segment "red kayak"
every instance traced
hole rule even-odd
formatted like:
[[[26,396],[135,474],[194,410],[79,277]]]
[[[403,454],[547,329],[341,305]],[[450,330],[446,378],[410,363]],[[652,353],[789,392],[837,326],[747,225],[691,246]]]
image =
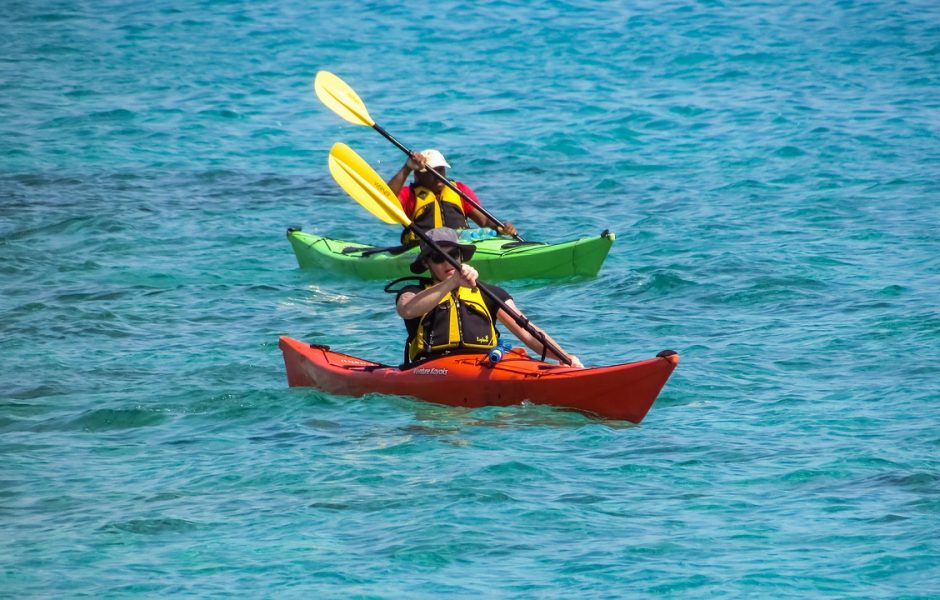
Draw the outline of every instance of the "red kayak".
[[[357,397],[372,393],[408,396],[436,403],[474,408],[491,405],[504,406],[519,404],[524,401],[573,409],[605,418],[625,420],[638,423],[643,419],[679,361],[679,355],[671,351],[661,352],[656,358],[627,364],[590,368],[575,368],[533,360],[520,348],[511,349],[498,363],[490,365],[486,354],[451,354],[419,363],[407,369],[380,364],[330,350],[327,346],[305,343],[283,335],[279,344],[283,353],[289,385],[315,387],[330,393]]]

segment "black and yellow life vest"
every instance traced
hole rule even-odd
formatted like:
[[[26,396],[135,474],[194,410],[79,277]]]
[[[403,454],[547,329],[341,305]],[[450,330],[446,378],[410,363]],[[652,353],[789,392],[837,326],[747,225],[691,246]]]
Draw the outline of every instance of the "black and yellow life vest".
[[[493,318],[485,303],[481,290],[460,287],[445,296],[436,307],[421,317],[414,337],[408,341],[406,349],[407,361],[411,362],[434,354],[457,349],[479,350],[486,351],[496,346],[498,342],[498,335],[495,329]],[[432,283],[424,283],[424,288],[430,287]]]
[[[415,196],[415,206],[413,214],[411,215],[413,226],[424,231],[439,227],[448,227],[454,229],[462,229],[467,228],[467,220],[460,195],[448,187],[444,187],[440,199],[437,198],[434,192],[422,186],[413,185],[412,190]],[[401,238],[402,244],[412,244],[417,243],[419,237],[407,228],[403,233]]]

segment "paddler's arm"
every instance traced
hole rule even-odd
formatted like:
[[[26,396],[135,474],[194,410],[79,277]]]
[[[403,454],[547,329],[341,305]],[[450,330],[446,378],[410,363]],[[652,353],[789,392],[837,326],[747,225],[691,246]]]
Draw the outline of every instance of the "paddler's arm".
[[[392,191],[397,196],[402,188],[403,188],[408,177],[413,171],[425,168],[426,162],[426,158],[418,153],[412,153],[401,168],[392,178],[387,181],[387,184]]]
[[[532,351],[541,355],[543,352],[543,345],[541,341],[522,327],[511,317],[504,311],[500,309],[497,314],[498,320],[504,325],[519,339],[529,347]],[[562,347],[543,330],[529,321],[529,326],[544,335],[545,339],[560,349]],[[566,358],[570,360],[571,366],[581,368],[584,366],[578,358],[562,349]],[[545,356],[564,362],[564,358],[549,350]],[[514,303],[512,299],[507,299],[506,303],[509,307],[524,316]]]
[[[418,318],[436,308],[441,301],[447,294],[461,286],[471,288],[475,287],[478,273],[471,265],[463,264],[460,272],[456,271],[444,281],[435,284],[417,293],[409,292],[402,293],[396,304],[397,313],[404,319],[411,319]]]
[[[466,213],[467,217],[481,227],[494,229],[498,234],[516,236],[518,232],[513,224],[509,222],[505,222],[501,228],[494,220],[492,220],[479,209],[464,200],[463,205],[465,211],[470,210]],[[458,188],[472,200],[478,204],[480,204],[479,200],[472,189],[460,182],[455,182]]]
[[[480,226],[493,229],[498,233],[504,235],[514,236],[518,234],[518,232],[514,225],[510,222],[504,222],[503,227],[499,227],[496,222],[490,219],[479,210],[480,209],[473,208],[468,215],[469,218]]]

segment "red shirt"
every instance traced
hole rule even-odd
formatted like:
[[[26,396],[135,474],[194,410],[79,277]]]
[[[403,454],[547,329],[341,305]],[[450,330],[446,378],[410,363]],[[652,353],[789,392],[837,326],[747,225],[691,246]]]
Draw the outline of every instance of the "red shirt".
[[[401,187],[398,197],[404,211],[409,217],[413,217],[413,212],[415,208],[416,200],[411,185]],[[457,188],[482,207],[482,203],[477,198],[473,190],[461,182],[453,182]],[[474,209],[473,205],[461,198],[462,207],[464,214],[469,216],[470,212]]]

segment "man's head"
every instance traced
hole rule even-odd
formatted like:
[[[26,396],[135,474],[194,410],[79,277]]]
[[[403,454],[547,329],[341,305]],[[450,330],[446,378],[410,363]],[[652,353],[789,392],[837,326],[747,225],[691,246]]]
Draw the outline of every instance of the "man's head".
[[[469,261],[475,251],[475,246],[468,244],[460,244],[456,233],[453,229],[445,227],[431,229],[426,232],[427,237],[438,245],[442,250],[460,263]],[[454,267],[440,253],[421,239],[419,253],[410,268],[413,273],[419,274],[430,268],[432,275],[437,279],[443,280]]]
[[[414,174],[415,181],[418,185],[428,188],[438,195],[442,192],[444,185],[443,180],[426,171],[431,168],[441,175],[446,177],[446,169],[451,167],[441,152],[435,149],[427,149],[419,153],[426,159],[427,169],[417,171]]]

